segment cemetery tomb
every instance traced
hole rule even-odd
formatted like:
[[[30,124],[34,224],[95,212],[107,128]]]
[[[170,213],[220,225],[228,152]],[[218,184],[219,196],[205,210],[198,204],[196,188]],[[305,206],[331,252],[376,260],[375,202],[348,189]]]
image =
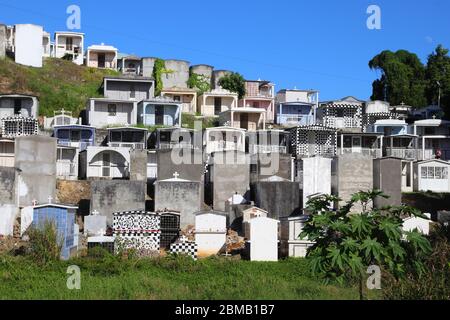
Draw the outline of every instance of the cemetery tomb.
[[[120,248],[127,250],[129,249],[133,249],[138,251],[140,255],[152,255],[160,251],[161,229],[161,218],[158,214],[142,211],[127,211],[127,212],[113,213],[113,231],[117,239],[118,247],[116,247],[116,251]]]
[[[158,214],[160,214],[161,218],[161,236],[160,243],[161,249],[166,250],[170,250],[170,245],[175,242],[179,238],[180,234],[180,214],[173,212],[162,212]]]
[[[195,241],[198,246],[198,256],[201,257],[216,255],[225,247],[227,231],[227,219],[228,215],[224,212],[212,211],[204,211],[196,213],[195,236]]]
[[[286,257],[306,257],[308,248],[314,245],[314,243],[305,239],[301,239],[300,236],[303,230],[304,226],[307,221],[309,217],[303,215],[301,216],[297,216],[285,218],[281,218],[281,254]]]
[[[101,236],[97,236],[95,237],[89,237],[88,240],[88,253],[91,254],[94,248],[102,248],[107,251],[111,254],[115,254],[114,246],[115,242],[115,238],[113,237]]]
[[[197,260],[198,248],[197,244],[195,242],[183,241],[181,242],[171,244],[170,248],[170,252],[171,254],[182,255],[186,255],[192,257],[195,261]]]
[[[68,260],[73,252],[77,247],[75,240],[75,213],[78,208],[77,207],[54,204],[43,205],[34,207],[33,221],[32,225],[42,231],[46,223],[53,223],[57,229],[58,238],[62,245],[61,255],[61,259]]]
[[[246,243],[246,248],[247,254],[251,261],[278,261],[278,235],[279,221],[273,219],[262,217],[252,219],[247,223],[249,226],[249,238]]]

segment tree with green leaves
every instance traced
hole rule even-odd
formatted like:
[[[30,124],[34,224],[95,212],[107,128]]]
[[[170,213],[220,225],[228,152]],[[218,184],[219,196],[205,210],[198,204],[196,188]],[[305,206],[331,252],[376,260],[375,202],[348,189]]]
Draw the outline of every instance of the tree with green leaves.
[[[337,210],[330,209],[330,204],[340,202],[339,197],[325,195],[308,201],[308,208],[312,213],[312,217],[305,225],[301,236],[315,243],[308,251],[307,256],[313,273],[326,281],[333,280],[340,282],[351,278],[359,280],[360,299],[364,299],[363,279],[368,267],[372,265],[376,265],[397,277],[402,277],[411,267],[420,272],[425,268],[421,261],[431,250],[429,241],[417,231],[403,232],[403,218],[411,216],[426,218],[421,212],[416,209],[405,206],[377,209],[373,207],[374,200],[378,197],[388,198],[381,192],[377,191],[358,192],[343,206]],[[353,212],[356,203],[360,205],[361,212]]]
[[[228,74],[223,77],[219,80],[219,84],[221,87],[230,91],[238,94],[239,99],[242,99],[246,95],[245,80],[241,74],[237,73],[233,72],[233,73]]]
[[[439,45],[431,55],[429,55],[426,70],[427,85],[426,92],[427,98],[430,104],[438,105],[439,102],[447,116],[447,118],[450,118],[450,61],[449,50],[440,45]]]
[[[410,52],[405,50],[401,50],[394,52],[386,50],[372,58],[369,63],[370,69],[381,71],[381,78],[373,81],[373,93],[371,97],[372,100],[381,100],[390,102],[391,105],[397,105],[405,103],[414,107],[422,107],[427,105],[427,100],[425,94],[426,82],[424,66],[416,54]]]
[[[205,92],[206,92],[210,91],[211,87],[211,79],[204,75],[191,72],[187,83],[188,87],[193,89],[197,89],[199,95],[201,95]]]

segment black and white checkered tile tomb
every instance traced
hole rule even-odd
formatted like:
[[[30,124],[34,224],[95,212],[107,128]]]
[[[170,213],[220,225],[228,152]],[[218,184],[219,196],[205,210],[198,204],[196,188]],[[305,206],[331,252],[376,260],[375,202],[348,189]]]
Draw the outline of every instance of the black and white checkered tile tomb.
[[[191,257],[195,260],[197,260],[198,246],[195,242],[182,242],[180,243],[175,243],[170,246],[170,253],[180,255],[187,255]]]

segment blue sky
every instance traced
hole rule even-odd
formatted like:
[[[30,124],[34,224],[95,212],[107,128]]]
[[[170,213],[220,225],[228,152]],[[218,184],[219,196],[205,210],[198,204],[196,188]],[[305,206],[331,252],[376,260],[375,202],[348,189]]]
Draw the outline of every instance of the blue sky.
[[[164,1],[144,0],[115,1],[61,0],[57,1],[45,0],[0,0],[0,21],[7,24],[30,23],[42,25],[48,31],[66,30],[66,8],[72,4],[80,5],[82,16],[82,32],[86,32],[86,45],[104,43],[116,46],[120,51],[139,55],[188,60],[193,64],[211,64],[217,69],[227,69],[239,72],[249,79],[262,79],[274,81],[278,90],[283,88],[318,89],[321,93],[321,101],[351,95],[367,100],[371,94],[371,83],[379,75],[368,68],[368,61],[380,51],[404,49],[416,52],[423,62],[439,43],[450,48],[450,0],[411,1],[405,0],[350,0],[346,1],[326,0],[282,0],[274,1],[258,0],[197,1],[168,0]],[[367,9],[373,3],[381,8],[382,30],[370,30],[366,27]]]

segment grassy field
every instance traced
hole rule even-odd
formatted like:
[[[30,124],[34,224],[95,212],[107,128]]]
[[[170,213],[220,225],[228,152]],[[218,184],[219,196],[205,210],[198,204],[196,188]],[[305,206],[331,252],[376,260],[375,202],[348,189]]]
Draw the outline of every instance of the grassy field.
[[[60,59],[46,58],[42,68],[35,68],[22,66],[15,63],[9,59],[0,59],[0,93],[20,93],[37,95],[40,100],[39,116],[53,116],[53,111],[63,109],[71,111],[76,118],[82,109],[84,109],[88,98],[101,96],[99,90],[102,80],[105,75],[116,75],[117,73],[113,71],[90,68],[83,66],[79,66],[71,62]]]
[[[101,258],[81,258],[66,262],[58,262],[45,266],[38,266],[27,258],[4,255],[0,257],[0,299],[40,299],[63,300],[67,299],[96,300],[115,300],[119,299],[148,300],[177,300],[192,299],[231,300],[260,299],[282,300],[289,299],[299,300],[308,299],[358,299],[357,289],[353,287],[344,287],[336,285],[325,285],[310,276],[305,259],[294,259],[273,263],[258,263],[220,258],[213,258],[195,262],[187,258],[168,257],[151,260],[120,260],[116,257],[108,256]],[[81,290],[67,290],[67,267],[71,265],[78,265],[81,270]]]

